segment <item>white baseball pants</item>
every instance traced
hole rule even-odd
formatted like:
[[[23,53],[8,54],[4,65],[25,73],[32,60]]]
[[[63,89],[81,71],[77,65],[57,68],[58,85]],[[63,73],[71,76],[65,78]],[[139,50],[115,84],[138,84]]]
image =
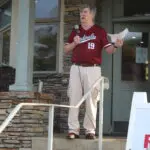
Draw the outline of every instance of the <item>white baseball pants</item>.
[[[76,105],[81,99],[83,95],[84,94],[88,91],[95,82],[97,79],[101,77],[101,70],[100,66],[85,67],[74,65],[72,65],[71,68],[70,73],[70,77],[68,90],[68,94],[70,102],[70,105]],[[95,135],[96,123],[97,105],[97,100],[98,102],[100,83],[91,93],[87,99],[86,100],[86,110],[85,114],[84,121],[83,125],[86,130],[86,134],[89,133],[94,133]],[[79,134],[80,126],[78,119],[79,109],[75,108],[70,108],[69,111],[68,121],[69,131],[71,133]]]

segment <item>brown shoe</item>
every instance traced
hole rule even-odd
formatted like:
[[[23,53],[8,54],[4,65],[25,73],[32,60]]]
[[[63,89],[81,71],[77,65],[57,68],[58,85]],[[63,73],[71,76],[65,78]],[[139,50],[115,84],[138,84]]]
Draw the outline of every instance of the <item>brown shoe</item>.
[[[70,139],[78,139],[79,137],[80,136],[74,133],[68,133],[67,138]]]
[[[89,134],[86,134],[85,138],[86,136],[86,139],[96,139],[96,138],[95,134],[91,133],[87,133]]]

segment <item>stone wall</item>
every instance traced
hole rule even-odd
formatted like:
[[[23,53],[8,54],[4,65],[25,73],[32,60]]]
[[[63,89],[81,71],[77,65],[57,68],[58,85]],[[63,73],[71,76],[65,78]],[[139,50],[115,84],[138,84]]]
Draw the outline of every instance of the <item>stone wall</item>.
[[[54,95],[55,95],[55,100],[53,102],[56,104],[61,104],[68,105],[69,103],[69,101],[67,95],[68,82],[69,74],[51,74],[47,75],[39,76],[34,77],[34,83],[37,83],[39,79],[40,80],[43,81],[44,85],[43,86],[43,93],[50,93]],[[55,111],[55,127],[54,132],[57,133],[62,133],[66,132],[68,127],[67,128],[67,123],[68,109],[66,108],[56,108]]]
[[[13,119],[9,125],[0,136],[0,148],[11,148],[15,149],[24,148],[32,148],[32,140],[31,142],[32,137],[47,137],[48,132],[47,128],[48,124],[48,108],[39,106],[24,106],[17,114]],[[69,101],[67,95],[67,91],[69,74],[49,74],[51,75],[34,77],[34,81],[35,85],[39,79],[43,81],[44,83],[43,93],[31,92],[0,92],[0,124],[3,122],[16,105],[22,102],[29,103],[51,103],[68,105]],[[67,124],[68,112],[68,108],[55,108],[54,121],[54,133],[66,133],[68,128]],[[84,112],[84,107],[82,104],[80,113],[79,117],[82,125]],[[83,130],[82,126],[81,125],[81,134]]]
[[[47,136],[48,114],[48,108],[39,106],[26,106],[21,109],[13,119],[9,125],[0,135],[0,148],[11,148],[15,149],[20,148],[31,148],[32,146],[31,138],[34,137],[42,137]],[[1,92],[0,95],[0,125],[9,114],[16,105],[22,102],[29,103],[52,103],[55,98],[52,94],[45,94],[29,92]]]
[[[42,80],[44,84],[43,88],[43,92],[46,93],[50,93],[54,95],[55,95],[55,99],[54,103],[59,104],[65,105],[69,105],[69,100],[67,95],[67,91],[69,79],[69,74],[50,74],[46,76],[41,76],[34,77],[34,80],[35,84],[38,80]],[[68,108],[56,108],[55,111],[55,125],[54,132],[57,133],[67,133],[68,129],[68,123],[67,125],[68,115]],[[81,125],[81,134],[83,134],[83,121],[85,109],[84,104],[82,104],[81,108],[80,106],[80,111],[79,118]]]

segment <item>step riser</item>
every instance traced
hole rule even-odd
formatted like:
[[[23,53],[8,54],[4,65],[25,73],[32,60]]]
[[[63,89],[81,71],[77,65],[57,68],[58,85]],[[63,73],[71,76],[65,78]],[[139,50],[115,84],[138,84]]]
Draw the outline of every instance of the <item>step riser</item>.
[[[53,149],[54,150],[98,150],[98,140],[82,140],[84,139],[78,140],[80,139],[76,140],[68,140],[61,138],[56,138],[55,140],[54,138]],[[125,142],[127,141],[123,140],[118,140],[108,139],[103,141],[103,150],[125,150]],[[41,138],[33,138],[32,143],[32,150],[47,150],[47,139]]]

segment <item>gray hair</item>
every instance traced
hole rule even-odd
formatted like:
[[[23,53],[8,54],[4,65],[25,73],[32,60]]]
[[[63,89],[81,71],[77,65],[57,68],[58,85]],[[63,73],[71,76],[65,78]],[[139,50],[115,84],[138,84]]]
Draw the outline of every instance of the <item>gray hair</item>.
[[[90,12],[92,12],[95,18],[96,12],[96,7],[92,5],[86,4],[81,4],[81,6],[79,8],[80,12],[81,11],[86,8],[89,8]]]

